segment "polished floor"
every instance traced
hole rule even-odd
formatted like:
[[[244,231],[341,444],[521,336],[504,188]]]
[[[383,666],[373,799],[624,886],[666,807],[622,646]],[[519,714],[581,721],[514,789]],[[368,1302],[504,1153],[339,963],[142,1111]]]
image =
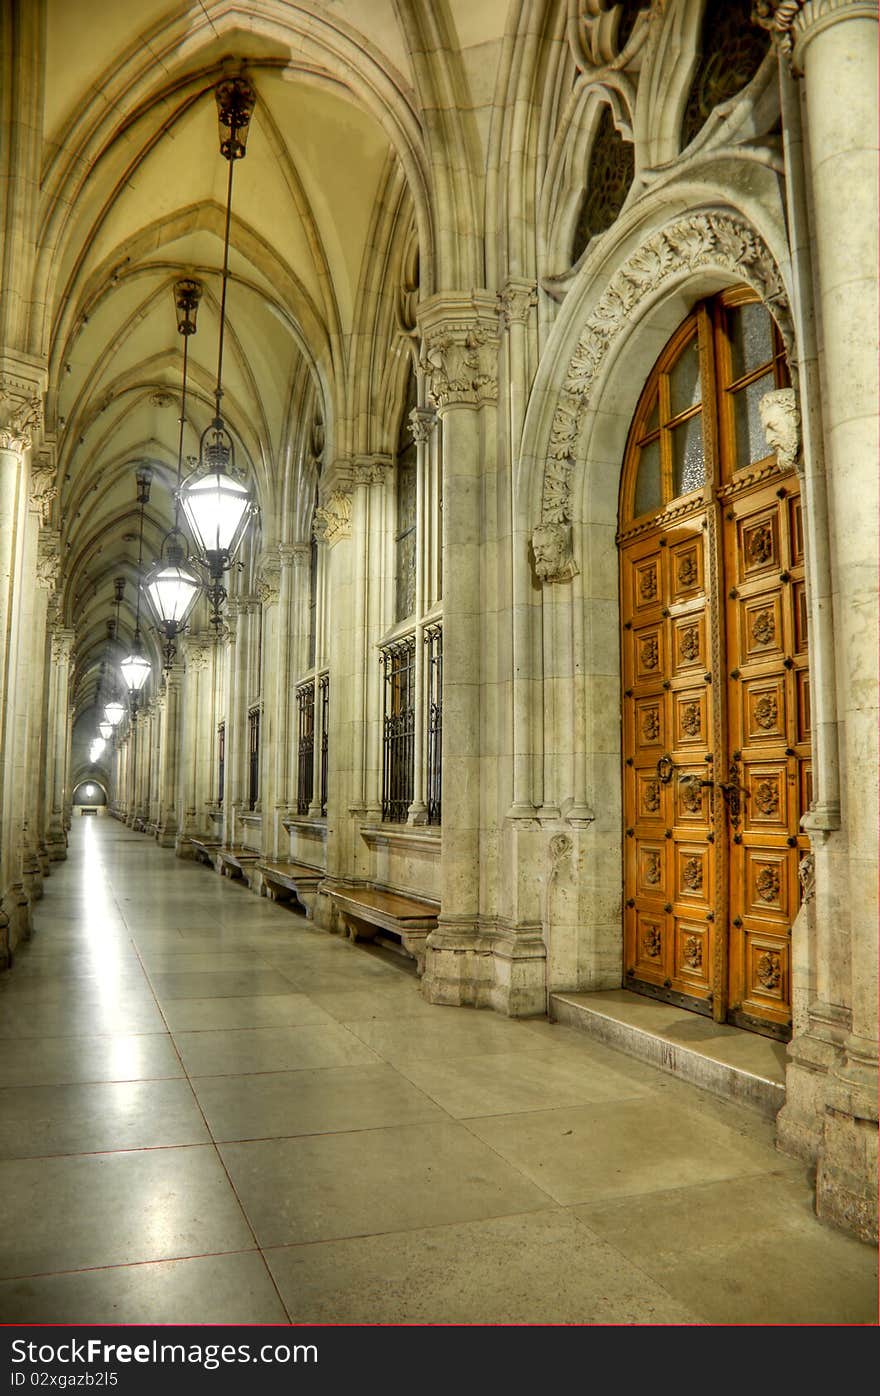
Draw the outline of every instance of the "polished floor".
[[[769,1122],[599,1044],[566,1027],[425,1004],[409,971],[389,956],[342,941],[111,821],[75,821],[67,863],[53,865],[32,937],[0,984],[0,1142],[0,1322],[285,1322],[674,1324],[877,1322],[874,1251],[821,1225],[812,1214],[810,1177],[804,1166],[776,1153]]]

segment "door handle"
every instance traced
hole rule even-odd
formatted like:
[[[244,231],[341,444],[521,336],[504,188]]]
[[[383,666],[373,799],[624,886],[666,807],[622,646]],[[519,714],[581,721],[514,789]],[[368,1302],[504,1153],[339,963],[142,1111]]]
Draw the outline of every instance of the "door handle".
[[[671,757],[667,753],[657,760],[656,773],[659,780],[662,784],[668,784],[672,779],[675,767]]]

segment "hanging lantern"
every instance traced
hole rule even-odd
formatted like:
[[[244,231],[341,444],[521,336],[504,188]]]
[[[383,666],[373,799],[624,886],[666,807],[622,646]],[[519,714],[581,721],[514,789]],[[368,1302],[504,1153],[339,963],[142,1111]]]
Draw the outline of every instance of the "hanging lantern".
[[[107,724],[111,725],[111,730],[119,725],[125,713],[125,709],[123,704],[114,700],[105,705],[104,713]]]
[[[152,666],[141,649],[139,637],[136,632],[135,640],[131,652],[120,664],[120,669],[125,683],[130,695],[135,695],[139,693],[150,674]]]
[[[99,733],[102,739],[107,741],[112,737],[114,728],[112,724],[106,719],[99,723],[98,728]]]

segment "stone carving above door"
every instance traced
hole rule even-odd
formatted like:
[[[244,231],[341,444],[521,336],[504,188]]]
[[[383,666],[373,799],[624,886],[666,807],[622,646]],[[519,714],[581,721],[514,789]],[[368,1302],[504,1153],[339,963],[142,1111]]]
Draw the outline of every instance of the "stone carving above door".
[[[585,411],[611,345],[638,320],[640,302],[655,295],[664,284],[705,268],[720,268],[746,282],[772,310],[792,363],[796,361],[791,315],[781,274],[766,244],[750,226],[729,212],[701,212],[665,226],[629,255],[586,316],[586,321],[566,371],[551,425],[548,456],[544,474],[541,511],[542,525],[572,523],[571,480]]]
[[[535,574],[543,581],[566,581],[577,575],[579,569],[574,559],[572,548],[572,531],[570,525],[561,523],[541,524],[532,531],[532,547]]]

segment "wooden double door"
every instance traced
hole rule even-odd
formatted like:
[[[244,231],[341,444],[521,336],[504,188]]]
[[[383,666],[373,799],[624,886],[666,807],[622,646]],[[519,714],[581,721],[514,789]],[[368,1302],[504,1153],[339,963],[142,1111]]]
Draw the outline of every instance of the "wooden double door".
[[[769,314],[743,290],[700,305],[662,354],[639,405],[630,438],[622,490],[620,533],[624,778],[624,966],[627,986],[753,1030],[786,1038],[791,1025],[791,927],[799,905],[799,860],[808,844],[799,823],[811,800],[810,705],[802,519],[798,476],[781,470],[760,429],[759,400],[787,383],[781,343]]]

